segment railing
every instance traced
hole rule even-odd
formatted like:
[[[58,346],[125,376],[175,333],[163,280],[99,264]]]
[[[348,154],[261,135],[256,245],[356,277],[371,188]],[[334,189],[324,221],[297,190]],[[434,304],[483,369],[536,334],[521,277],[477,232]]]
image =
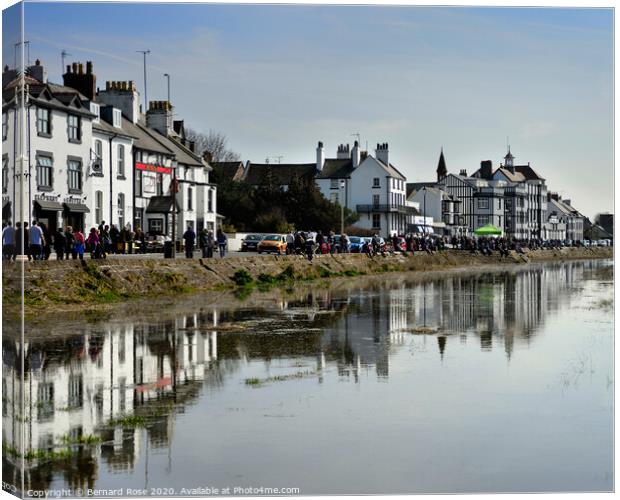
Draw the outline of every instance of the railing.
[[[356,211],[359,213],[390,213],[392,212],[404,214],[417,214],[417,210],[413,207],[408,206],[404,205],[388,204],[369,204],[367,205],[356,205]]]

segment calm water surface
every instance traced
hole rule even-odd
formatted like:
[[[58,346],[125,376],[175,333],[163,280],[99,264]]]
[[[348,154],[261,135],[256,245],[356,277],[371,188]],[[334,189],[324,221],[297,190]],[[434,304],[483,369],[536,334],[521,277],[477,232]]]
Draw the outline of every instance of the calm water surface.
[[[585,491],[610,491],[613,487],[613,270],[611,260],[542,265],[478,274],[457,274],[423,282],[394,278],[336,291],[327,289],[255,306],[203,306],[190,313],[166,309],[155,319],[124,318],[72,328],[65,336],[30,340],[25,348],[25,416],[19,413],[20,342],[3,340],[3,435],[5,446],[3,480],[19,483],[19,459],[14,456],[24,426],[29,457],[25,466],[26,489],[146,488],[149,493],[186,494],[181,488],[299,488],[300,494]]]

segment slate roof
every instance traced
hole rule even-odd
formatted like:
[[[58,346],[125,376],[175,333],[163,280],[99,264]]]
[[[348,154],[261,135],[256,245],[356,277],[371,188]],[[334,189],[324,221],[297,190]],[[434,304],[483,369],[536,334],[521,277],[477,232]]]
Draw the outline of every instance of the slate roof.
[[[113,126],[106,121],[101,117],[98,123],[93,121],[92,126],[93,130],[96,130],[103,133],[110,135],[118,135],[134,139],[138,138],[134,135],[133,135],[127,130],[123,128],[117,128]],[[125,124],[121,122],[122,127]]]
[[[435,182],[418,182],[414,183],[407,183],[406,186],[406,194],[407,198],[416,192],[424,187],[436,187],[437,183]]]
[[[514,167],[516,171],[524,176],[526,180],[546,180],[542,177],[529,166],[531,165],[518,165]]]
[[[281,185],[289,185],[295,177],[303,178],[306,177],[313,177],[316,171],[316,163],[300,164],[257,164],[249,162],[248,163],[242,180],[251,185],[262,185],[265,181],[267,175],[270,170],[276,184]]]
[[[176,161],[180,164],[196,167],[206,168],[210,170],[212,168],[201,159],[197,154],[192,152],[190,149],[183,145],[179,141],[175,140],[178,136],[167,137],[155,130],[146,127],[142,125],[147,134],[163,145],[174,153]]]
[[[142,149],[145,150],[170,156],[174,153],[172,150],[162,145],[159,141],[155,140],[145,127],[139,123],[135,124],[123,115],[122,120],[122,129],[135,138],[133,145],[134,148]]]
[[[161,196],[153,196],[149,199],[149,203],[146,209],[146,213],[167,213],[171,211],[172,204],[173,200],[173,196],[169,195],[165,195]],[[177,201],[177,212],[180,211],[180,208]]]
[[[334,179],[348,178],[353,170],[353,164],[351,158],[345,159],[325,159],[324,165],[322,171],[315,177],[318,179],[329,179],[336,178]]]
[[[524,175],[520,172],[515,172],[514,174],[506,167],[501,167],[496,170],[496,172],[500,172],[504,174],[507,179],[512,182],[524,182],[526,179]]]
[[[375,158],[380,165],[384,168],[391,177],[393,177],[397,178],[401,180],[406,180],[406,177],[392,164],[387,165],[381,161],[376,158]]]
[[[241,180],[244,173],[244,164],[240,161],[234,161],[230,162],[212,162],[211,165],[216,173],[217,182],[227,181],[228,182],[237,181]]]

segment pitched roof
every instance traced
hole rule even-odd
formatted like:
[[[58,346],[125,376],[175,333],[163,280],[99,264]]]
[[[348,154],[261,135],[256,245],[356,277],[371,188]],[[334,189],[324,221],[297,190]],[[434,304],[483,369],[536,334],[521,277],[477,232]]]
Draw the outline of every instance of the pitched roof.
[[[230,162],[212,162],[211,165],[213,167],[215,175],[215,182],[229,181],[227,182],[240,181],[244,173],[244,164],[240,161],[234,161]]]
[[[171,212],[172,205],[173,201],[173,195],[161,195],[159,196],[153,196],[149,199],[149,203],[146,209],[146,213],[166,213]],[[177,207],[177,213],[180,209],[177,201],[176,205]]]
[[[131,134],[131,132],[121,127],[120,129],[113,126],[106,121],[101,117],[98,122],[93,121],[92,126],[93,130],[101,132],[108,135],[118,135],[134,139],[137,139],[137,137]],[[125,125],[122,122],[121,125]]]
[[[335,159],[325,159],[325,161],[322,169],[316,176],[317,179],[329,179],[334,178],[339,179],[344,178],[348,178],[354,169],[353,166],[352,159],[348,158],[342,159]]]
[[[316,163],[302,164],[256,164],[248,162],[242,181],[252,185],[260,185],[264,184],[268,174],[272,175],[275,182],[280,185],[289,185],[295,177],[312,177],[316,171]]]
[[[518,165],[514,167],[516,171],[524,176],[526,180],[546,180],[532,169],[529,164],[527,165]]]
[[[122,128],[132,136],[136,138],[133,144],[133,148],[141,149],[170,156],[173,154],[173,151],[165,147],[159,142],[154,139],[146,130],[146,127],[138,123],[134,124],[123,115],[122,118]]]
[[[167,137],[155,130],[142,125],[141,125],[150,136],[162,144],[173,152],[178,163],[190,166],[206,168],[211,170],[211,168],[203,159],[180,142],[180,136],[175,134]]]
[[[424,187],[436,187],[437,183],[435,182],[417,182],[415,183],[406,183],[406,195],[408,199],[408,197]]]
[[[514,182],[523,182],[526,180],[524,175],[520,172],[515,171],[514,175],[507,167],[499,167],[494,173],[501,172],[509,181]]]
[[[374,159],[385,169],[388,174],[392,177],[398,178],[402,180],[406,180],[406,177],[392,164],[387,165],[380,160],[375,157]]]

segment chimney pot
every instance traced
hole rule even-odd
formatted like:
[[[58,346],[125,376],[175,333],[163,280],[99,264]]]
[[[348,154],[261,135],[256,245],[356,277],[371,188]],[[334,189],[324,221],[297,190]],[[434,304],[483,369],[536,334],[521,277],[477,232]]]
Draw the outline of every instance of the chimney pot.
[[[73,73],[77,73],[78,69],[77,63],[73,62],[75,63],[72,63],[72,71]]]
[[[78,67],[79,69],[79,73],[80,75],[84,74],[84,72],[83,63],[79,63]]]
[[[93,66],[92,61],[87,61],[86,66],[86,68],[87,74],[91,74],[93,71]]]

